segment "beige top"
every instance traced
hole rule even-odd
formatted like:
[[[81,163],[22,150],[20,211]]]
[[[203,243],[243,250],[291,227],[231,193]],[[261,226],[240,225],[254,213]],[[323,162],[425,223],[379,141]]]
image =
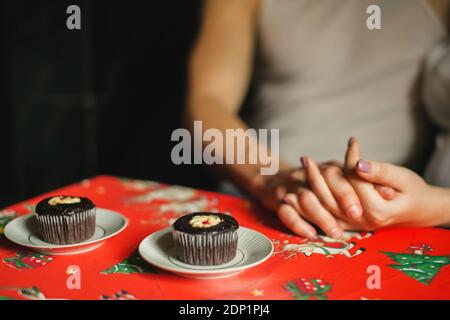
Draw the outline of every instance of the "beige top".
[[[423,95],[427,110],[440,131],[437,137],[435,150],[425,173],[425,177],[428,182],[435,185],[446,187],[450,187],[450,43],[449,41],[441,43],[434,48],[427,57],[423,84]]]
[[[256,69],[256,90],[254,103],[257,109],[249,120],[251,126],[257,128],[280,128],[280,156],[296,165],[300,155],[309,155],[317,160],[342,159],[348,138],[355,135],[363,145],[363,157],[407,165],[417,164],[428,142],[425,133],[429,131],[424,117],[413,108],[411,94],[421,62],[426,52],[445,35],[444,26],[425,0],[262,0],[259,25],[259,46]],[[382,30],[370,30],[366,27],[367,7],[373,3],[381,7]]]

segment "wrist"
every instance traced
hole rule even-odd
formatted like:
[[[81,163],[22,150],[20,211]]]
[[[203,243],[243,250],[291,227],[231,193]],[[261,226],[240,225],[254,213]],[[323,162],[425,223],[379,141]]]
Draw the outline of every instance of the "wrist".
[[[254,170],[250,176],[248,183],[249,192],[253,195],[258,198],[266,192],[267,186],[271,185],[273,181],[282,176],[287,172],[290,172],[292,168],[284,161],[280,161],[278,170],[275,174],[271,175],[265,175],[261,174],[260,167],[258,170]]]
[[[433,186],[429,186],[430,190],[429,207],[427,210],[429,214],[433,217],[432,224],[433,226],[450,227],[450,189],[437,187]]]
[[[258,172],[251,176],[251,177],[249,181],[248,187],[250,194],[254,196],[256,198],[261,198],[268,183],[268,180],[269,176],[263,176]]]

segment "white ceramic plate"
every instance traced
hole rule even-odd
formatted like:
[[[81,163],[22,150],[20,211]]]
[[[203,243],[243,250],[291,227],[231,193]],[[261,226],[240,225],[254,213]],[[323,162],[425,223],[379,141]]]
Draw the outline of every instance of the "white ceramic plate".
[[[254,230],[243,227],[238,228],[238,248],[236,256],[233,260],[225,264],[214,266],[200,266],[187,264],[177,259],[174,246],[171,227],[152,233],[142,241],[139,247],[139,252],[143,259],[149,263],[161,269],[172,272],[183,277],[199,279],[212,279],[223,278],[231,276],[260,264],[267,260],[273,254],[273,244],[266,236]]]
[[[94,236],[87,240],[77,244],[61,245],[50,244],[40,239],[37,232],[36,219],[34,214],[30,214],[18,217],[7,224],[4,230],[4,235],[11,241],[15,243],[35,250],[45,254],[56,255],[70,255],[88,252],[97,248],[104,244],[105,240],[116,235],[125,229],[128,224],[128,219],[119,213],[111,210],[97,208],[96,215],[96,227]]]

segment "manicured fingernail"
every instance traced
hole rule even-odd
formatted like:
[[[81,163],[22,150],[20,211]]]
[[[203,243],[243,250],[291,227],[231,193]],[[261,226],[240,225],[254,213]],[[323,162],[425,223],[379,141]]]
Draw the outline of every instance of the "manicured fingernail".
[[[348,214],[353,218],[359,218],[361,216],[362,212],[361,208],[358,205],[354,204],[356,205],[352,205],[348,210]]]
[[[364,160],[360,159],[357,163],[356,165],[356,169],[361,172],[365,173],[369,173],[370,171],[370,166],[369,162],[368,162]]]
[[[351,147],[353,143],[355,138],[353,136],[349,138],[348,143],[348,147]]]
[[[306,158],[302,156],[300,159],[302,165],[304,169],[307,169],[308,167],[308,162]]]
[[[334,228],[329,231],[331,232],[329,232],[332,237],[332,238],[339,239],[342,235],[342,233],[340,229],[338,228]]]
[[[292,207],[294,207],[294,206],[291,200],[286,196],[281,200],[281,204],[286,204]]]

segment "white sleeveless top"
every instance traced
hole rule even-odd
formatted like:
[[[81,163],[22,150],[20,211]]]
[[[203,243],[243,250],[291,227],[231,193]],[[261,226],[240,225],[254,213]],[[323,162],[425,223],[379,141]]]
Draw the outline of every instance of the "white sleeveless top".
[[[362,156],[368,159],[381,160],[404,165],[416,164],[429,140],[425,139],[428,128],[424,117],[413,108],[412,93],[421,62],[426,53],[434,44],[445,36],[444,26],[425,0],[262,0],[259,24],[259,35],[256,68],[256,90],[253,103],[256,110],[249,119],[250,126],[257,128],[280,128],[280,156],[297,166],[300,155],[308,155],[319,161],[334,159],[342,160],[349,136],[356,136],[362,144]],[[371,4],[380,5],[382,30],[369,30],[366,25],[367,16],[366,9]]]

